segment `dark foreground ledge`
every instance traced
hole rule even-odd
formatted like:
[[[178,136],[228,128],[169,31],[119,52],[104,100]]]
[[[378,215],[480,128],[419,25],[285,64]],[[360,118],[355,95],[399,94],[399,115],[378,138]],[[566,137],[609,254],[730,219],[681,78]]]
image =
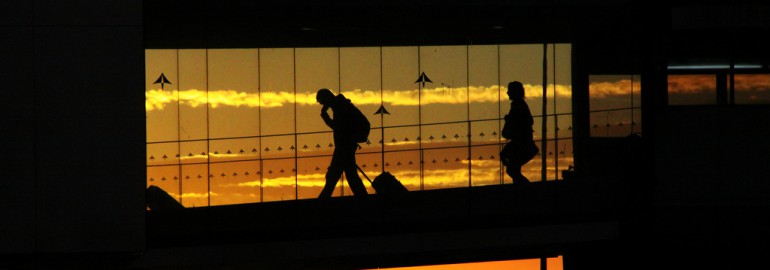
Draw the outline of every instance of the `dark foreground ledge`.
[[[364,198],[338,197],[324,200],[314,199],[194,208],[188,208],[176,211],[148,211],[147,216],[148,247],[193,246],[307,240],[346,237],[364,237],[449,231],[540,226],[608,221],[616,221],[623,207],[628,206],[628,202],[620,202],[628,197],[614,191],[598,191],[586,185],[572,184],[565,181],[552,181],[517,185],[508,184],[467,188],[457,188],[412,192],[400,197],[390,197],[374,194]],[[602,194],[598,192],[615,192],[616,194]]]

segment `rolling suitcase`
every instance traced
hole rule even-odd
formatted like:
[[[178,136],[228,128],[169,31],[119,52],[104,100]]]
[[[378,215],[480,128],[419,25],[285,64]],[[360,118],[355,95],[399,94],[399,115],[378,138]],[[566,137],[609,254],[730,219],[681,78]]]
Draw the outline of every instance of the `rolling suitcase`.
[[[389,196],[396,195],[404,194],[408,192],[408,191],[402,183],[391,174],[385,171],[376,177],[372,182],[369,178],[360,167],[357,166],[358,169],[370,183],[375,190],[376,194],[381,194]]]

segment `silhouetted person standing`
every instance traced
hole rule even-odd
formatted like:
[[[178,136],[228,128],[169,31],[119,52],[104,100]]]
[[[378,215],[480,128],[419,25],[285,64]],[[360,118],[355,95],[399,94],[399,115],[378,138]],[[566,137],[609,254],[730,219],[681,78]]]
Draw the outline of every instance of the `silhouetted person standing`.
[[[511,103],[510,111],[505,117],[505,121],[502,133],[503,137],[510,140],[505,146],[501,154],[501,160],[506,167],[506,173],[513,179],[513,183],[527,183],[530,181],[521,172],[522,166],[531,160],[539,150],[535,144],[533,138],[533,130],[532,126],[534,122],[529,108],[524,99],[524,89],[522,83],[517,81],[509,82],[507,93]]]
[[[344,171],[349,185],[355,196],[366,196],[367,192],[362,181],[357,172],[355,153],[359,147],[353,135],[355,122],[353,118],[355,114],[359,113],[357,108],[343,94],[335,95],[329,89],[319,89],[316,96],[317,102],[323,105],[321,112],[321,116],[326,124],[333,130],[333,138],[335,146],[332,159],[325,177],[326,181],[325,185],[318,198],[327,198],[331,197],[335,187]],[[335,118],[331,118],[328,113],[330,107]]]

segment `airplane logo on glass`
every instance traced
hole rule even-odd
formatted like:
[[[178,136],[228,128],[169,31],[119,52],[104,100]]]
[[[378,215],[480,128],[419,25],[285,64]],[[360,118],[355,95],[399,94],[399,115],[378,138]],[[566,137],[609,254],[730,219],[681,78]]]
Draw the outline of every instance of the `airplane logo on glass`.
[[[158,78],[153,84],[161,84],[161,90],[164,90],[164,84],[172,84],[165,76],[162,72],[161,74]]]
[[[427,82],[432,83],[432,82],[423,71],[421,74],[415,82],[416,83],[422,83],[422,87],[425,87],[425,83]]]

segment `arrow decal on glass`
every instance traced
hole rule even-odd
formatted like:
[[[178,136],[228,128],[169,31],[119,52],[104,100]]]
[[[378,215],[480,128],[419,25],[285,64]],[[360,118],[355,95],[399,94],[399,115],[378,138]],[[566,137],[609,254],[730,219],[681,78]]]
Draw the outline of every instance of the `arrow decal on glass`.
[[[386,114],[390,115],[390,113],[385,109],[384,105],[381,105],[379,109],[374,113],[375,115],[380,114]]]
[[[422,87],[424,87],[426,82],[432,83],[432,81],[428,78],[424,72],[421,73],[421,74],[415,82],[416,83],[422,83]]]
[[[165,89],[164,88],[164,84],[172,84],[165,76],[162,72],[161,74],[158,78],[153,84],[161,84],[161,90]]]

